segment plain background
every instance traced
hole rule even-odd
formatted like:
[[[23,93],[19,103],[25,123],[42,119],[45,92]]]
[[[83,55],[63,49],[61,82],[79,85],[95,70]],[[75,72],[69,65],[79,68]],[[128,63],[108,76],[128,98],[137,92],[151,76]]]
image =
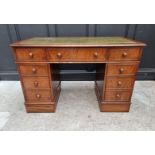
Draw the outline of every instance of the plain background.
[[[6,0],[0,3],[0,22],[3,24],[13,24],[17,23],[21,24],[34,23],[38,24],[42,23],[44,24],[48,23],[52,24],[56,23],[75,24],[93,24],[97,23],[104,24],[106,23],[111,24],[129,24],[142,24],[146,23],[148,24],[155,23],[154,18],[155,13],[153,0],[147,0],[142,1],[136,0],[107,0],[109,1],[99,0],[90,1],[84,0],[49,0],[39,1],[25,0],[27,1],[16,0],[12,1]],[[155,154],[154,145],[155,136],[154,132],[94,132],[0,132],[0,150],[2,155],[9,154],[21,154],[25,155],[30,154],[36,154],[40,155],[45,154],[65,154],[69,155],[74,154],[103,154],[117,154],[121,155],[136,154],[146,154],[153,155]]]

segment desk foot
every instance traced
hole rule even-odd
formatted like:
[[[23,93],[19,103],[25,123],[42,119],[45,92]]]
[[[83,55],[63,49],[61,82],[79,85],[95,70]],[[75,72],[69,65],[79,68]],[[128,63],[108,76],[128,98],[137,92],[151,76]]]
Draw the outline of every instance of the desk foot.
[[[103,112],[129,112],[130,108],[130,104],[124,103],[116,103],[110,104],[112,103],[108,103],[104,102],[106,103],[99,103],[100,111]]]
[[[35,104],[37,105],[33,104],[26,104],[26,111],[29,113],[40,113],[51,112],[55,112],[56,106],[56,105],[52,103],[50,104]]]

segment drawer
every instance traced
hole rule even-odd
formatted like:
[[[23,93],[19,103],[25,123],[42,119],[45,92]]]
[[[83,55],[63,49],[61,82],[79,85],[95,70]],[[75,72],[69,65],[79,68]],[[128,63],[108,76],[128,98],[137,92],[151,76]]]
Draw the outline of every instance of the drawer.
[[[105,94],[104,99],[105,97],[105,101],[130,101],[132,93],[132,91],[106,91]]]
[[[119,75],[135,75],[137,71],[138,67],[138,64],[140,63],[129,64],[131,63],[127,64],[108,64],[107,69],[107,74],[108,76]]]
[[[15,50],[16,60],[19,61],[46,61],[46,54],[44,48],[16,48]]]
[[[128,89],[133,88],[134,83],[135,79],[134,77],[108,77],[106,80],[106,89],[113,89],[118,88],[116,89],[122,88],[124,88]]]
[[[45,88],[50,88],[50,84],[49,79],[48,77],[30,77],[26,76],[28,77],[24,77],[22,78],[23,84],[25,89],[30,89]]]
[[[74,48],[49,48],[47,49],[48,59],[49,61],[58,62],[101,62],[106,60],[106,49],[102,48],[76,48],[78,49]]]
[[[48,48],[47,50],[48,60],[51,61],[56,62],[60,62],[65,61],[63,62],[70,61],[74,61],[76,57],[76,55],[75,48]]]
[[[141,56],[141,49],[139,48],[112,48],[111,50],[110,48],[110,53],[109,60],[122,60],[120,61],[127,60],[139,60]]]
[[[32,76],[32,75],[35,76],[47,76],[48,74],[48,66],[46,65],[30,65],[27,64],[23,65],[19,65],[19,68],[21,75]]]
[[[78,62],[82,61],[83,63],[83,61],[88,62],[101,62],[106,60],[106,49],[104,48],[78,48],[77,50],[76,61],[80,61]]]
[[[26,90],[25,93],[25,97],[27,102],[37,102],[35,103],[40,102],[47,102],[51,101],[51,94],[49,90]]]

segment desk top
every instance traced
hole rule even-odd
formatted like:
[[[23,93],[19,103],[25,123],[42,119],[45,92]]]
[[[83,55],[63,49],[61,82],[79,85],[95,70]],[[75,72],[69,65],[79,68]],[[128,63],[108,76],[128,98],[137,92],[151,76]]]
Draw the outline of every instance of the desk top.
[[[131,46],[145,46],[145,44],[141,42],[137,41],[122,37],[34,37],[36,38],[32,38],[16,42],[16,43],[11,44],[12,47],[18,47],[16,46],[23,47],[29,47],[27,46],[36,47],[73,47],[107,47]]]

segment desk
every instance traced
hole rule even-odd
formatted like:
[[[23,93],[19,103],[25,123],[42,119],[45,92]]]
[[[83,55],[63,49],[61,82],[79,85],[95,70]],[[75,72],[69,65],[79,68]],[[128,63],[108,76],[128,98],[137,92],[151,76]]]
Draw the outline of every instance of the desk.
[[[23,92],[25,100],[25,104],[27,112],[55,112],[56,107],[60,92],[61,88],[60,73],[59,64],[64,63],[96,63],[96,71],[95,90],[99,104],[100,110],[102,112],[128,112],[130,108],[132,94],[135,80],[135,76],[139,65],[141,56],[142,54],[142,50],[145,45],[144,43],[136,41],[121,37],[59,37],[57,38],[33,38],[21,41],[11,44],[11,46],[13,49],[16,62],[19,74]]]

